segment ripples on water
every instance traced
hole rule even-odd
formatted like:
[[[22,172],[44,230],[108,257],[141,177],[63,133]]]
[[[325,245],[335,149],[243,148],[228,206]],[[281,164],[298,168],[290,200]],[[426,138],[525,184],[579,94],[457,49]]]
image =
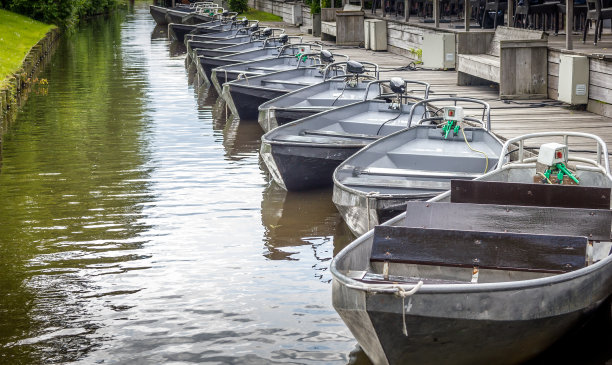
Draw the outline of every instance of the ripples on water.
[[[169,44],[164,33],[156,33],[147,7],[141,6],[134,11],[94,20],[69,37],[64,37],[43,76],[49,79],[48,96],[32,96],[4,141],[0,179],[0,262],[2,273],[0,292],[0,363],[46,363],[74,361],[84,363],[142,362],[281,363],[347,363],[356,343],[331,306],[331,277],[328,268],[335,246],[346,244],[351,238],[330,201],[330,191],[291,195],[271,184],[258,159],[261,131],[255,122],[225,122],[225,112],[212,90],[195,90],[189,83],[179,46]]]

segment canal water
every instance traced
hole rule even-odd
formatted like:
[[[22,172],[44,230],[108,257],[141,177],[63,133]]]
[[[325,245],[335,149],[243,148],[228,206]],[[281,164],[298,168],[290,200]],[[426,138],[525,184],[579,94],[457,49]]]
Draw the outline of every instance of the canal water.
[[[329,264],[333,254],[352,239],[331,202],[330,190],[301,194],[287,194],[271,182],[258,158],[261,130],[257,122],[228,122],[212,91],[189,85],[182,55],[168,42],[163,28],[157,30],[145,3],[137,4],[134,10],[92,20],[63,39],[42,77],[49,81],[34,92],[4,139],[0,179],[0,364],[73,362],[88,363],[136,362],[141,363],[203,362],[216,363],[348,363],[356,343],[332,307]]]
[[[135,9],[91,20],[72,35],[64,36],[42,77],[49,81],[34,92],[3,140],[0,171],[0,355],[1,364],[101,363],[334,364],[368,364],[367,359],[332,307],[329,262],[352,238],[331,202],[330,189],[300,194],[286,193],[272,183],[257,155],[262,132],[255,121],[226,121],[225,109],[213,91],[197,85],[186,71],[180,45],[168,42],[164,27],[156,28],[145,3],[137,3]]]

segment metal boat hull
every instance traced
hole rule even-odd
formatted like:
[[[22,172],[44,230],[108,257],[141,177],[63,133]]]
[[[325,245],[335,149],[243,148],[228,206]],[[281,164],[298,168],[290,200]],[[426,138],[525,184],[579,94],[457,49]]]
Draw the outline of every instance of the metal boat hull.
[[[163,7],[152,5],[150,5],[150,13],[157,25],[164,25],[168,24],[168,22],[166,18],[167,11],[168,9]]]
[[[166,19],[168,24],[171,23],[177,23],[182,24],[184,20],[187,16],[191,15],[190,12],[168,9],[166,13]]]
[[[552,286],[537,286],[529,289],[496,291],[492,292],[420,293],[404,300],[394,294],[369,294],[345,287],[337,280],[333,281],[333,305],[371,360],[377,364],[472,364],[476,363],[515,364],[525,361],[548,347],[593,311],[600,302],[591,303],[586,293],[599,292],[597,297],[605,298],[603,291],[593,288],[592,279],[599,281],[609,288],[611,271],[608,267],[606,279],[603,271],[595,278],[585,278],[578,283],[562,283]],[[404,319],[404,306],[407,336],[403,335]],[[473,313],[480,313],[479,318],[473,318]],[[583,293],[585,298],[576,300]]]
[[[334,170],[339,164],[351,155],[358,151],[360,147],[347,148],[345,147],[336,149],[327,147],[319,148],[296,146],[288,146],[271,144],[264,141],[261,146],[260,155],[277,183],[289,191],[300,191],[331,186],[332,182],[331,176]]]
[[[254,88],[247,85],[239,85],[228,83],[223,86],[223,95],[233,114],[241,119],[255,120],[257,118],[259,106],[265,102],[287,93],[289,91],[283,90],[279,90],[260,88]]]
[[[406,195],[402,196],[391,196],[377,195],[357,194],[343,186],[334,185],[332,199],[342,218],[355,236],[359,236],[373,227],[382,223],[402,213],[406,210],[406,202],[409,200],[427,200],[438,194],[436,193],[418,198]]]
[[[258,121],[265,133],[277,127],[303,118],[308,117],[326,110],[327,109],[298,109],[300,108],[292,109],[287,108],[283,109],[273,109],[259,110],[258,115]]]

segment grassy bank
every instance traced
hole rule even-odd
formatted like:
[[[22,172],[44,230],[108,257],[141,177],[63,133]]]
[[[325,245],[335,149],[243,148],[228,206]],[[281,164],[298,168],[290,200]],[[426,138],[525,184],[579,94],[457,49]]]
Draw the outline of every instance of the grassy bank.
[[[269,13],[250,8],[249,11],[241,14],[239,15],[247,17],[247,19],[252,20],[258,20],[262,22],[278,22],[282,21],[282,17]]]
[[[15,13],[0,9],[0,87],[2,86],[7,75],[14,73],[20,68],[24,58],[29,51],[38,41],[44,37],[47,32],[55,26],[45,24]]]

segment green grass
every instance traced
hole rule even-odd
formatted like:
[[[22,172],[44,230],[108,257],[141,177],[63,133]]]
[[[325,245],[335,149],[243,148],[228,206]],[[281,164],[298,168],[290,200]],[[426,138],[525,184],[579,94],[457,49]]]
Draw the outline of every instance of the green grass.
[[[282,21],[282,17],[269,13],[250,8],[248,12],[240,14],[241,16],[245,16],[250,20],[258,20],[262,22],[278,22]]]
[[[0,87],[4,82],[6,76],[15,72],[19,69],[25,57],[31,48],[51,29],[55,26],[42,23],[21,15],[0,9]]]

